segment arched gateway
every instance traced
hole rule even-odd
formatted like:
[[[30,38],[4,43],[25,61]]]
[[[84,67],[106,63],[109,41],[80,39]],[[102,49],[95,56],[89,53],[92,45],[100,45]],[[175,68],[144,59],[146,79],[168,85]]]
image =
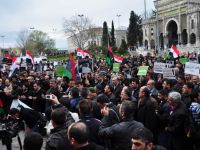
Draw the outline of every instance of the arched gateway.
[[[177,45],[178,43],[178,32],[177,34],[178,30],[178,26],[177,23],[173,20],[171,20],[167,25],[168,39],[168,44],[170,48],[172,44],[173,44]]]

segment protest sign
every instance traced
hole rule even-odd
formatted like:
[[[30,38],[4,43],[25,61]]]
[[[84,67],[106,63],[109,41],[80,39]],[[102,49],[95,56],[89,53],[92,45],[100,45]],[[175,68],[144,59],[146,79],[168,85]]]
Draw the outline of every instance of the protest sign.
[[[175,72],[174,68],[164,68],[163,71],[163,78],[166,79],[176,79]]]
[[[181,64],[185,64],[190,61],[189,60],[188,58],[180,58],[179,61]]]
[[[114,63],[113,66],[113,72],[119,72],[120,68],[120,64],[116,63]]]
[[[56,68],[56,75],[59,77],[63,77],[67,76],[67,71],[66,67],[65,67],[61,65],[57,65]]]
[[[166,61],[166,67],[169,68],[174,67],[174,61]]]
[[[145,76],[147,74],[148,68],[150,66],[140,66],[137,74],[139,76]]]
[[[166,69],[166,64],[165,63],[155,62],[154,65],[154,73],[161,73],[162,75],[163,71],[162,71],[165,67]]]
[[[200,64],[189,62],[188,61],[185,65],[185,74],[188,74],[198,76],[200,75]]]

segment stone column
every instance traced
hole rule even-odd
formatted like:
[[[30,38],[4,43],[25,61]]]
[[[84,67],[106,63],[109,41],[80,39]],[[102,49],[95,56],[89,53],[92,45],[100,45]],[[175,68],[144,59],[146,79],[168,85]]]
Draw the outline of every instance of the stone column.
[[[200,22],[199,24],[200,20],[200,14],[198,11],[197,13],[197,18],[196,23],[197,21],[196,26],[196,46],[200,47]]]
[[[190,17],[191,16],[187,15],[187,27],[188,39],[188,43],[187,45],[189,48],[190,44]]]
[[[163,34],[164,42],[164,48],[168,48],[168,33],[164,33],[166,34]]]

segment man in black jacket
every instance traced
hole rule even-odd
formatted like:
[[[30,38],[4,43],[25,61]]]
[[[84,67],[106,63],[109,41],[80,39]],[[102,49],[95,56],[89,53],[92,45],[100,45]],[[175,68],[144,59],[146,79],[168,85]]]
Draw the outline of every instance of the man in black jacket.
[[[71,146],[72,144],[73,149],[78,150],[104,150],[104,148],[103,147],[91,142],[89,142],[89,134],[88,127],[82,122],[75,122],[77,123],[73,123],[68,129],[68,138],[70,142]]]
[[[130,133],[135,130],[143,127],[143,124],[133,120],[133,116],[134,112],[133,107],[133,103],[130,101],[124,100],[120,106],[120,111],[119,109],[121,119],[121,123],[117,123],[109,127],[104,127],[102,126],[99,131],[99,136],[107,140],[107,141],[110,140],[110,150],[127,150],[131,149],[131,135]]]
[[[54,129],[52,130],[52,134],[50,136],[47,140],[46,145],[46,150],[60,150],[71,149],[71,148],[67,135],[66,117],[66,115],[65,111],[61,108],[54,109],[51,115],[51,118]]]
[[[169,141],[170,139],[168,149],[173,150],[186,150],[190,149],[187,144],[188,144],[187,136],[185,130],[185,125],[187,117],[187,111],[185,106],[182,102],[180,93],[176,92],[170,92],[168,97],[168,101],[171,108],[170,116],[169,119],[167,127],[164,129],[170,134]]]

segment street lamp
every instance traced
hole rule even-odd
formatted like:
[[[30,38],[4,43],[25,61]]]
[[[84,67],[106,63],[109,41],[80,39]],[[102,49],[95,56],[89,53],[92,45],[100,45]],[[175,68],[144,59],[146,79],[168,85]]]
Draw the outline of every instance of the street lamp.
[[[117,14],[116,16],[118,17],[118,22],[119,28],[120,30],[120,20],[121,14]]]
[[[2,41],[2,47],[4,50],[4,40],[5,36],[3,35],[1,35]]]

